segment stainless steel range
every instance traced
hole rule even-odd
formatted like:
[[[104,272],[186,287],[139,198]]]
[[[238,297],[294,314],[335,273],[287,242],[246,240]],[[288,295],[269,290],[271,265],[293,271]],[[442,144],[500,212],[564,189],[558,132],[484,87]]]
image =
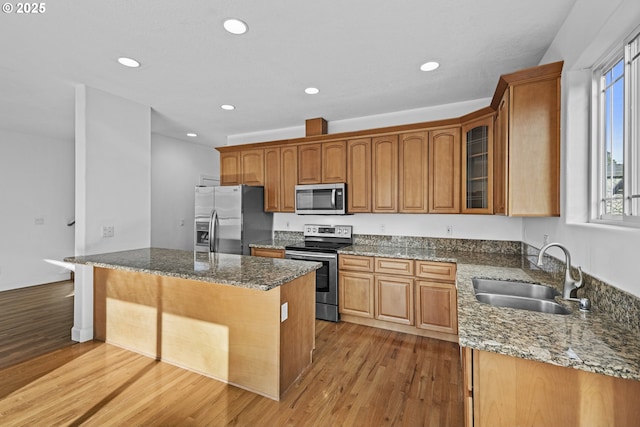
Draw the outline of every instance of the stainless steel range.
[[[333,226],[308,224],[304,226],[304,241],[285,247],[285,258],[290,259],[321,262],[323,266],[316,271],[316,319],[339,322],[338,303],[338,256],[337,251],[341,248],[352,245],[352,225],[339,225]]]

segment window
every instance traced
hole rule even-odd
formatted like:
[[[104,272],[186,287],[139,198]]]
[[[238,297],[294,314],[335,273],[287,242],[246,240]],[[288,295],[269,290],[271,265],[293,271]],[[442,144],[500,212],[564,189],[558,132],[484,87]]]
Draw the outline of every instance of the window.
[[[593,151],[597,158],[597,202],[593,205],[598,207],[593,216],[595,220],[640,224],[640,99],[640,36],[637,32],[633,37],[628,40],[620,51],[595,71],[594,80],[598,87],[598,106],[597,149]]]

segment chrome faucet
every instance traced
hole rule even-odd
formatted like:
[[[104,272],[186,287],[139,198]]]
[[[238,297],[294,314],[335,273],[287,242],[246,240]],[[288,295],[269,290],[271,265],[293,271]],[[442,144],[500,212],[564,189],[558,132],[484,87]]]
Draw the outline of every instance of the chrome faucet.
[[[563,299],[573,299],[571,296],[571,292],[581,287],[583,284],[582,272],[581,267],[577,267],[579,275],[579,280],[577,281],[574,280],[571,273],[571,259],[570,254],[567,248],[562,245],[558,243],[549,243],[541,248],[538,258],[537,265],[540,266],[542,265],[542,260],[543,256],[547,249],[553,246],[556,246],[563,250],[566,258],[566,266],[564,283],[563,292]]]

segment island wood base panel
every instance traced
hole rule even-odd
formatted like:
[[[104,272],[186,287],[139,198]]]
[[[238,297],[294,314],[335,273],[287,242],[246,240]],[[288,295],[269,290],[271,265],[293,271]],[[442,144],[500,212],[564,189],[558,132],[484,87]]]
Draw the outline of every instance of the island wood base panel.
[[[310,273],[269,291],[265,291],[134,272],[101,268],[94,268],[94,334],[95,338],[211,377],[277,400],[311,363],[315,337],[315,273]],[[281,304],[288,303],[288,319],[280,322]]]
[[[478,427],[487,426],[626,426],[638,425],[640,418],[640,382],[613,377],[494,353],[463,348],[463,368],[465,372],[465,413],[466,425]]]
[[[458,335],[425,329],[421,329],[411,325],[405,325],[376,319],[344,314],[340,314],[340,320],[342,321],[367,326],[375,327],[392,331],[400,332],[431,338],[442,340],[455,343],[458,343]]]

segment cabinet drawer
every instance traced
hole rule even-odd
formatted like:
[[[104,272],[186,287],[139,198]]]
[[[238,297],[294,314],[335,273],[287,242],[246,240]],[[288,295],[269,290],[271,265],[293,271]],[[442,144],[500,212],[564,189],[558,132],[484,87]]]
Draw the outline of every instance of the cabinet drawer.
[[[385,258],[375,258],[375,273],[382,273],[402,275],[413,276],[414,274],[414,261],[412,260],[401,259]]]
[[[360,271],[367,272],[373,272],[374,258],[365,256],[343,255],[339,255],[339,269],[342,270]]]
[[[262,257],[279,258],[285,258],[285,255],[284,250],[278,249],[256,248],[251,248],[251,255],[254,256]]]
[[[455,281],[456,273],[456,263],[421,261],[416,261],[416,277],[447,281]]]

